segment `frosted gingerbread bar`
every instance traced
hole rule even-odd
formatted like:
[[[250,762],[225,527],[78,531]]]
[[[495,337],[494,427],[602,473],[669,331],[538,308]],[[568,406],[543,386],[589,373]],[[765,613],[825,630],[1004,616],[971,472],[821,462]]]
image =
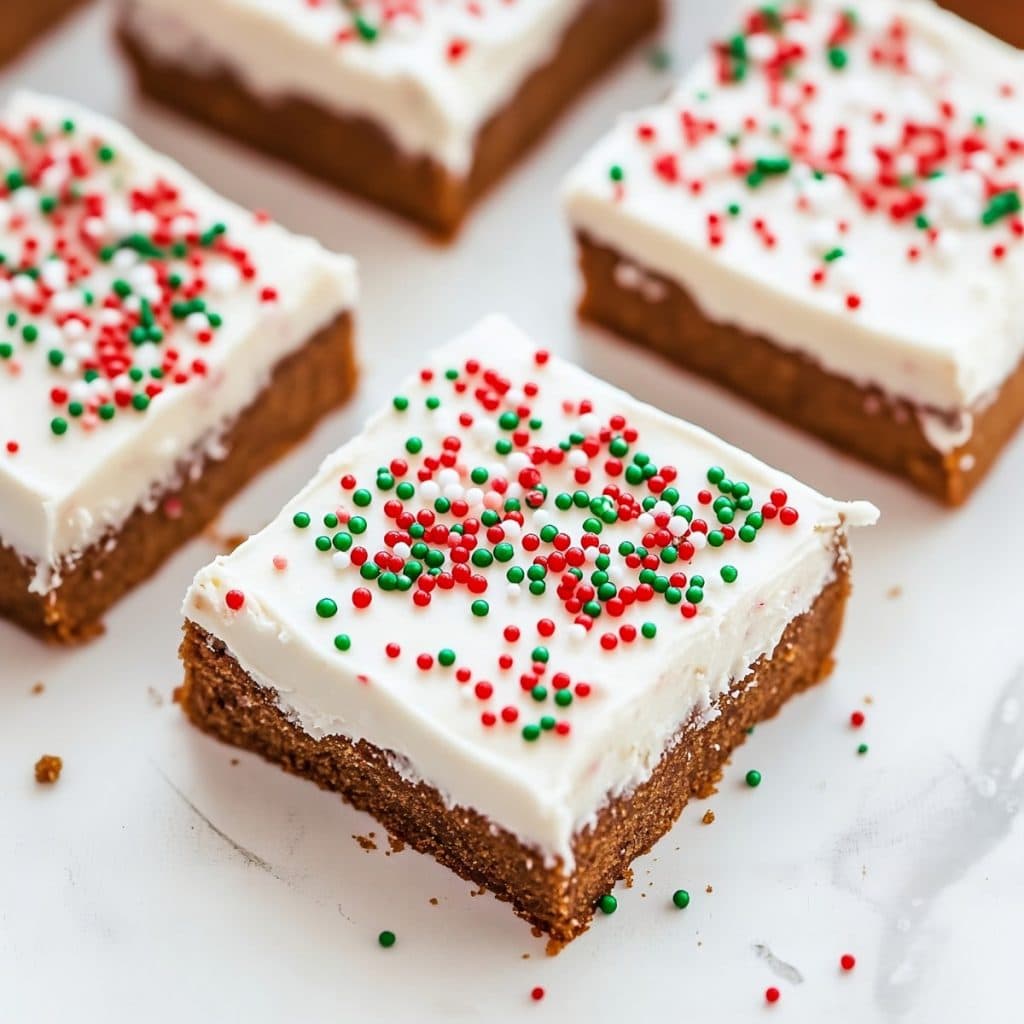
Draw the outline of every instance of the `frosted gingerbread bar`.
[[[717,381],[788,421],[954,505],[963,501],[984,476],[1024,418],[1024,311],[1018,299],[1024,282],[1024,220],[1020,210],[1024,173],[1024,56],[932,4],[918,0],[818,0],[756,7],[733,35],[714,44],[665,104],[624,118],[572,173],[567,188],[568,213],[578,238],[585,289],[581,314]]]
[[[346,397],[353,385],[352,310],[356,289],[354,264],[219,198],[176,165],[147,149],[123,128],[65,101],[21,94],[0,114],[0,615],[52,641],[73,641],[96,633],[104,611],[214,517],[232,495]]]
[[[872,505],[834,502],[692,425],[673,419],[537,348],[505,319],[491,317],[434,354],[358,437],[329,457],[311,483],[260,533],[198,573],[185,604],[183,705],[195,725],[315,781],[376,816],[388,831],[513,904],[516,912],[563,943],[587,929],[597,900],[672,826],[690,796],[708,794],[744,732],[829,672],[849,587],[846,530],[875,521]]]
[[[453,233],[471,204],[526,151],[581,91],[657,25],[662,0],[284,0],[121,0],[120,36],[146,94],[341,187],[403,214],[444,236]]]
[[[85,0],[36,0],[16,2],[9,0],[0,7],[0,66],[15,57],[72,11],[84,5]]]

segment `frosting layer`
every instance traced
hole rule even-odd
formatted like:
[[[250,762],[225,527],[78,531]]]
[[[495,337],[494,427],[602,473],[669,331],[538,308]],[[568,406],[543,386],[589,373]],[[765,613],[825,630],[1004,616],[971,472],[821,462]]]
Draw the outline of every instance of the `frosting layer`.
[[[663,105],[628,116],[586,156],[567,181],[566,200],[573,227],[622,253],[628,263],[664,274],[687,289],[710,317],[766,336],[780,346],[805,352],[830,371],[947,415],[981,404],[997,390],[1024,356],[1024,257],[1021,188],[1024,183],[1024,56],[924,0],[817,0],[754,8],[733,37],[715,44]]]
[[[0,460],[0,540],[40,567],[33,587],[44,592],[59,584],[61,564],[120,524],[182,472],[200,472],[203,460],[225,456],[218,439],[233,418],[258,397],[275,365],[356,300],[355,265],[220,198],[172,162],[150,151],[122,127],[65,101],[21,93],[9,104],[0,122]]]
[[[125,0],[125,25],[130,34],[164,63],[193,68],[229,68],[254,92],[272,102],[275,96],[297,96],[346,114],[364,116],[381,125],[408,153],[428,155],[457,173],[467,173],[472,163],[477,133],[490,116],[509,103],[527,77],[554,55],[564,32],[588,0],[408,0],[369,0],[360,4],[302,0]]]
[[[674,419],[534,347],[509,321],[494,316],[437,352],[361,435],[327,458],[317,475],[265,530],[198,573],[185,601],[184,615],[224,641],[245,670],[279,694],[280,702],[312,736],[340,734],[393,750],[410,779],[425,779],[455,805],[472,807],[570,870],[572,838],[609,799],[647,778],[680,727],[775,647],[787,623],[806,610],[833,574],[839,536],[847,526],[872,523],[878,512],[867,503],[837,503],[691,425]]]

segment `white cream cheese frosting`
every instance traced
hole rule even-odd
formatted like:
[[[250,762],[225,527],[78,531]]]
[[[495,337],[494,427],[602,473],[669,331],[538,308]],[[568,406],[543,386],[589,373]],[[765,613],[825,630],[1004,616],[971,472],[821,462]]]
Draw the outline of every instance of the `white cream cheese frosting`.
[[[300,97],[343,115],[368,117],[389,133],[399,147],[411,154],[429,156],[458,174],[470,171],[478,132],[492,115],[509,103],[530,74],[554,57],[566,31],[587,0],[365,0],[359,4],[320,0],[123,0],[125,30],[155,61],[204,73],[227,69],[256,94],[270,102],[279,97]]]
[[[226,456],[219,439],[237,415],[259,397],[276,365],[356,301],[355,264],[220,198],[172,162],[150,151],[122,127],[64,100],[19,93],[0,116],[0,540],[37,568],[32,589],[44,593],[59,585],[61,570],[82,550],[118,528],[136,508],[146,505],[183,473],[200,472],[205,460]]]
[[[568,177],[565,196],[573,228],[620,253],[633,279],[655,272],[684,287],[710,319],[735,325],[807,355],[828,370],[959,422],[991,399],[1024,356],[1024,224],[1019,213],[1024,171],[1024,56],[925,0],[816,0],[752,8],[735,35],[714,45],[663,105],[624,117]],[[931,432],[939,447],[948,448],[962,431]]]
[[[850,527],[872,524],[878,513],[870,504],[834,502],[690,424],[674,419],[537,348],[507,320],[492,316],[432,355],[419,374],[401,383],[393,405],[370,420],[363,433],[326,459],[317,475],[265,530],[199,572],[185,600],[184,615],[220,640],[307,733],[363,739],[393,753],[404,776],[435,786],[450,804],[474,809],[571,871],[573,838],[613,795],[627,792],[648,777],[687,720],[712,713],[714,700],[777,644],[787,624],[805,611],[834,576],[839,538]]]

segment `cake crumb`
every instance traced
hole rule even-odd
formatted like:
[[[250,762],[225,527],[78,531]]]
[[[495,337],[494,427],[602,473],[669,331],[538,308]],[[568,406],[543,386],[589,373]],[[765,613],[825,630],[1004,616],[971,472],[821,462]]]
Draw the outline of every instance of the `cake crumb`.
[[[627,867],[623,875],[623,879],[625,888],[630,889],[633,887],[634,881],[634,872],[632,867]]]
[[[366,852],[376,851],[377,847],[374,841],[374,832],[367,835],[363,835],[353,834],[352,837],[359,845]]]
[[[531,933],[533,937],[538,938],[542,938],[544,934],[542,930],[535,925],[531,927]]]
[[[240,759],[236,757],[232,757],[230,760],[230,765],[233,767],[240,765]]]
[[[705,890],[707,894],[709,894],[713,893],[713,886],[710,884],[708,884]]]
[[[704,814],[701,820],[703,825],[708,825],[712,824],[715,820],[715,815],[714,811],[709,808]]]
[[[439,906],[439,899],[436,897],[432,897],[429,901],[430,905],[435,906]]]
[[[391,834],[388,833],[387,838],[390,849],[390,852],[397,853],[403,852],[406,846],[405,842]]]
[[[184,699],[185,689],[184,685],[179,685],[172,690],[172,702],[176,704],[182,705]]]
[[[147,689],[147,695],[154,706],[161,707],[164,702],[162,696],[156,688],[150,685]]]
[[[888,599],[895,600],[902,596],[903,590],[902,586],[898,585],[893,585],[887,590],[886,595]]]
[[[521,955],[522,960],[527,960],[531,957],[530,953],[526,952]]]
[[[35,779],[37,783],[49,785],[57,782],[62,771],[63,763],[60,757],[52,755],[43,755],[36,763],[34,767]]]
[[[218,524],[214,523],[207,527],[203,532],[203,537],[224,554],[229,554],[248,539],[248,535],[240,533],[224,533],[218,528]]]
[[[863,703],[866,705],[870,705],[873,704],[873,697],[867,694],[863,699]]]
[[[554,938],[549,938],[545,948],[545,952],[548,957],[553,957],[558,955],[563,949],[565,944]]]
[[[36,696],[41,695],[45,690],[45,684],[40,681],[36,681],[32,686],[30,690],[31,695]]]

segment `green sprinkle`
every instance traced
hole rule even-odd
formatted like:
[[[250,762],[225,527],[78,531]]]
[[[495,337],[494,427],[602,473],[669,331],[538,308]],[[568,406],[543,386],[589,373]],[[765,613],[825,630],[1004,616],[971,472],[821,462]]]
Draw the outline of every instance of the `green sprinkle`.
[[[862,743],[858,745],[857,751],[858,755],[862,756],[868,753],[869,748],[867,744]]]
[[[451,648],[443,648],[438,655],[438,660],[441,665],[445,667],[450,667],[456,662],[456,654]]]
[[[51,420],[50,426],[53,434],[57,436],[62,436],[67,432],[68,424],[66,420],[60,417],[56,417]]]
[[[613,894],[609,893],[600,897],[598,901],[598,907],[604,914],[609,915],[613,914],[617,909],[618,905],[616,897]]]
[[[724,565],[719,572],[724,582],[729,583],[735,582],[738,577],[738,571],[733,565]]]
[[[684,889],[678,889],[673,894],[672,900],[675,907],[679,909],[685,909],[690,904],[690,895],[688,891]]]
[[[556,691],[554,698],[555,703],[560,707],[566,707],[572,704],[573,700],[573,695],[570,689],[562,689]]]
[[[297,527],[301,529],[307,528],[311,522],[311,518],[309,514],[305,512],[297,512],[293,517],[293,524]]]
[[[755,788],[761,784],[762,776],[759,771],[752,769],[745,774],[745,781],[748,787]]]
[[[330,618],[337,614],[338,608],[337,604],[332,598],[323,598],[317,602],[315,607],[316,613],[320,618]]]
[[[345,652],[351,649],[351,637],[347,634],[339,634],[334,639],[334,645],[338,651]]]
[[[524,740],[528,742],[534,742],[539,738],[541,731],[540,725],[531,723],[524,726],[521,733]]]
[[[350,518],[348,525],[350,532],[357,535],[365,532],[367,528],[367,521],[362,516],[354,516]]]
[[[379,933],[378,940],[380,946],[384,948],[390,948],[394,946],[396,942],[396,936],[394,932],[386,930]]]
[[[482,599],[477,599],[472,602],[471,607],[472,614],[477,617],[486,617],[489,612],[489,606],[488,602]]]
[[[833,69],[838,70],[844,69],[848,63],[848,55],[846,51],[838,47],[831,47],[828,52],[828,60]]]
[[[396,410],[401,412],[407,410],[409,405],[409,399],[401,395],[393,397],[393,405]]]

